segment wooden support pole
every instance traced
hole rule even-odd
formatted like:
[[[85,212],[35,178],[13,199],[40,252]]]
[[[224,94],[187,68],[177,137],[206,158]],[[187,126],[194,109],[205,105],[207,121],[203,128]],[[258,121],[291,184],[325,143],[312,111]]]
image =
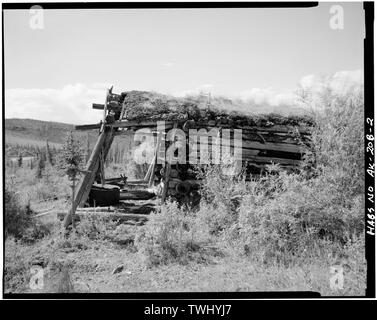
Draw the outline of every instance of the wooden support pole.
[[[165,174],[164,183],[161,200],[162,204],[165,201],[167,194],[170,176],[171,167],[171,163],[173,158],[173,153],[168,153],[167,158],[166,160],[165,158]],[[177,122],[174,123],[172,138],[172,143],[174,143],[175,139],[175,130],[177,127]]]
[[[104,166],[105,168],[104,159],[104,147],[103,147],[100,153],[100,169],[101,183],[102,187],[104,186],[105,182],[105,170]]]
[[[153,184],[153,180],[154,180],[156,164],[157,164],[158,154],[159,152],[162,139],[162,132],[159,132],[157,137],[157,141],[156,146],[154,157],[152,164],[152,167],[150,175],[148,182],[148,186],[151,187]]]

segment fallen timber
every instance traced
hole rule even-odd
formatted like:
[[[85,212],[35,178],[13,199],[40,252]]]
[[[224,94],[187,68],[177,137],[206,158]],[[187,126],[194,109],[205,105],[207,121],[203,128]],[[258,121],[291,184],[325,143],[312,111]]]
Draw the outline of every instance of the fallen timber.
[[[94,212],[99,215],[113,216],[125,220],[140,219],[144,221],[149,213],[155,210],[156,204],[164,201],[170,196],[181,202],[193,203],[197,202],[201,182],[194,170],[195,164],[200,164],[208,160],[213,161],[220,153],[220,162],[223,158],[222,151],[226,151],[246,167],[247,179],[261,175],[269,164],[279,164],[282,169],[292,172],[301,166],[303,156],[310,145],[310,134],[313,123],[311,119],[303,117],[285,117],[277,115],[245,115],[217,110],[215,105],[201,105],[195,101],[176,98],[146,92],[132,91],[116,94],[109,89],[104,104],[93,103],[92,109],[103,110],[103,118],[99,123],[75,126],[76,130],[97,130],[99,134],[75,194],[73,209],[64,217],[64,225],[69,226],[74,212],[80,215]],[[131,180],[126,177],[106,177],[104,164],[114,138],[123,135],[129,139],[134,139],[136,134],[151,138],[154,143],[150,146],[154,151],[144,178],[137,180]],[[88,207],[88,198],[94,185],[101,190],[107,184],[119,187],[119,201],[108,207]],[[186,137],[180,142],[185,145],[183,159],[178,150],[177,154],[169,152],[171,146],[182,134]],[[143,142],[135,143],[136,148],[143,148]],[[235,142],[234,138],[240,133],[241,141]],[[195,162],[191,163],[191,157],[195,157]],[[144,203],[151,200],[149,204]]]

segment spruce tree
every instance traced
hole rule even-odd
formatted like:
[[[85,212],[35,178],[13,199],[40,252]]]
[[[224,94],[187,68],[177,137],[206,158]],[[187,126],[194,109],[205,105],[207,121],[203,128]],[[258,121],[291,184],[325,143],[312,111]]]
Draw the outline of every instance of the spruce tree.
[[[57,164],[59,171],[68,176],[68,178],[71,182],[72,195],[71,200],[71,209],[66,219],[71,220],[74,228],[75,226],[74,219],[75,209],[74,202],[76,182],[78,177],[83,170],[84,154],[79,141],[75,140],[72,132],[70,132],[67,137],[61,151],[58,156],[58,160]]]
[[[46,139],[46,163],[51,166],[53,165],[53,161],[52,154],[48,141],[48,139]]]
[[[19,168],[22,167],[23,159],[22,154],[23,153],[19,152],[18,159],[17,158],[17,163]]]

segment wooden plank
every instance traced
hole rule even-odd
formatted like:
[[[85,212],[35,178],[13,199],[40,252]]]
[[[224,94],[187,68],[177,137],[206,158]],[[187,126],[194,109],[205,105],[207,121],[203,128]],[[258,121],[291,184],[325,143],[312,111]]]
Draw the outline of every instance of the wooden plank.
[[[144,180],[127,180],[126,186],[127,185],[146,185],[146,181]],[[116,177],[112,178],[108,178],[104,181],[106,181],[106,183],[110,184],[118,182],[122,182],[124,180],[120,177]]]
[[[113,103],[111,103],[107,105],[107,110],[112,110],[117,111],[121,110],[122,107],[120,105],[116,105]],[[104,110],[105,106],[104,104],[93,103],[92,105],[92,109],[99,110]]]
[[[242,152],[242,161],[249,161],[250,163],[254,163],[271,164],[271,162],[289,165],[293,165],[296,166],[303,162],[301,161],[303,160],[297,159],[288,158],[283,157],[263,155],[259,156],[259,150],[247,149],[243,149]],[[209,158],[206,163],[211,163],[211,151],[209,148],[208,156],[209,154]],[[199,165],[200,163],[200,153],[198,152],[197,157],[197,161]],[[230,156],[233,157],[233,153],[231,149],[231,151]]]
[[[157,139],[157,143],[156,145],[155,152],[152,164],[152,167],[150,175],[148,182],[148,186],[151,187],[153,184],[154,179],[155,175],[155,170],[157,162],[159,150],[160,150],[160,146],[162,139],[162,132],[159,132]]]
[[[134,136],[136,131],[127,129],[125,130],[119,130],[114,132],[114,135],[117,136],[125,135],[126,136]],[[154,130],[151,130],[151,132],[147,132],[143,133],[143,135],[148,136],[152,136],[154,137],[158,135],[158,132]],[[162,132],[163,135],[165,135],[165,132]]]
[[[121,191],[120,194],[120,200],[147,200],[151,199],[156,196],[155,195],[154,193],[149,192],[145,190],[130,190],[126,191]]]
[[[77,125],[75,126],[75,130],[82,131],[88,130],[92,130],[101,128],[102,123],[100,122],[101,123],[93,124]]]
[[[147,183],[143,180],[127,180],[127,185],[144,185]]]
[[[93,103],[92,106],[93,109],[99,110],[103,110],[105,106],[103,105],[105,104],[101,104]]]
[[[162,136],[160,132],[157,137],[156,144],[156,145],[153,158],[146,174],[144,178],[144,181],[148,182],[148,186],[152,186],[150,185],[152,184],[155,172],[155,166],[156,164],[158,151],[160,147],[160,143]]]
[[[209,130],[213,128],[220,128],[232,130],[237,129],[241,129],[244,131],[260,132],[285,133],[293,132],[297,131],[302,134],[310,134],[310,128],[306,126],[291,126],[275,125],[270,127],[250,126],[242,126],[235,124],[231,125],[227,124],[216,123],[213,125],[211,125],[207,122],[199,122],[194,125],[193,129],[194,128],[198,129],[203,128]]]
[[[168,156],[167,162],[166,160],[165,163],[165,173],[164,184],[161,198],[161,202],[164,202],[166,198],[169,185],[170,174],[172,158],[173,158],[173,154],[171,152]],[[175,122],[174,124],[173,131],[174,129],[173,134],[171,138],[172,141],[176,140],[175,139],[175,130],[177,127],[177,122]]]
[[[105,184],[105,172],[104,155],[104,148],[102,148],[102,151],[100,153],[100,163],[99,167],[101,178],[101,182],[102,188]]]
[[[302,146],[295,144],[291,144],[285,143],[287,144],[279,143],[269,143],[271,142],[262,143],[255,141],[243,140],[242,143],[242,149],[249,149],[264,150],[279,151],[293,153],[305,153],[306,149]],[[234,142],[231,138],[230,142],[229,140],[222,140],[221,143],[217,144],[212,144],[212,142],[208,143],[208,147],[210,148],[213,146],[211,145],[224,147],[225,146],[230,146],[232,149],[234,145]],[[200,145],[198,142],[198,146],[197,147],[199,151]]]
[[[249,152],[254,150],[244,150],[242,154],[242,160],[247,161],[245,160],[252,162],[270,164],[271,162],[276,163],[291,165],[297,166],[301,164],[302,162],[301,160],[297,160],[282,158],[270,157],[256,156],[254,152]]]
[[[155,121],[115,121],[112,125],[115,127],[157,127],[157,122]],[[165,121],[165,128],[168,126],[173,126],[174,124],[174,122],[170,121]]]
[[[115,121],[114,123],[110,124],[105,124],[106,127],[110,126],[116,128],[132,128],[136,129],[145,128],[156,128],[157,126],[157,122],[153,121],[144,121],[140,122],[134,121]],[[91,124],[79,125],[75,126],[75,130],[83,131],[88,130],[92,130],[101,128],[102,124],[102,122],[101,122],[97,124]],[[169,121],[165,121],[165,129],[170,129],[173,127],[173,123]]]
[[[109,89],[108,88],[105,100],[103,116],[102,125],[100,130],[101,132],[104,131],[106,123],[106,116],[107,112],[108,98],[111,93],[112,89],[113,88]]]
[[[83,218],[89,214],[92,214],[100,216],[102,218],[120,222],[132,220],[140,221],[144,221],[144,222],[148,220],[148,215],[135,214],[129,213],[116,213],[108,212],[88,211],[83,212],[79,210],[78,211],[75,215],[76,216],[75,221],[76,221],[80,220],[77,218]],[[57,212],[57,216],[61,221],[64,217],[66,215],[62,212]]]

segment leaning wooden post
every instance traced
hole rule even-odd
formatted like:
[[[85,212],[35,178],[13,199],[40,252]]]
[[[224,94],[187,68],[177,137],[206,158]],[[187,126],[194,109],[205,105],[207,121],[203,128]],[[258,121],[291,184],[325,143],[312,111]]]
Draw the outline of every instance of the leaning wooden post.
[[[74,202],[72,208],[66,216],[64,220],[64,226],[67,228],[72,221],[72,212],[76,210],[76,208],[86,200],[89,194],[92,185],[94,181],[95,177],[99,164],[100,152],[106,140],[107,134],[111,134],[111,130],[110,132],[103,131],[99,136],[96,144],[94,148],[87,164],[85,170],[84,174],[79,183],[77,187],[77,190],[74,197]]]
[[[86,140],[86,148],[85,163],[87,163],[89,159],[90,155],[90,146],[89,137],[89,133],[87,133]]]
[[[158,153],[160,148],[160,145],[162,137],[162,132],[158,132],[157,141],[155,152],[151,168],[150,176],[148,178],[148,187],[151,187],[153,184],[153,182],[155,174],[155,169],[158,157]]]
[[[161,202],[162,204],[165,200],[167,195],[168,187],[170,186],[168,186],[170,179],[171,168],[171,164],[173,157],[173,152],[171,152],[167,154],[167,156],[165,160],[165,176],[163,189],[162,193]],[[171,138],[173,145],[175,141],[176,127],[177,129],[177,122],[175,122],[173,128],[173,134]],[[170,147],[166,148],[169,149],[169,148]]]
[[[72,180],[72,187],[71,185],[72,191],[71,207],[72,219],[72,226],[74,230],[75,228],[75,213],[76,209],[74,205],[75,201],[75,182],[76,178],[74,177]]]

